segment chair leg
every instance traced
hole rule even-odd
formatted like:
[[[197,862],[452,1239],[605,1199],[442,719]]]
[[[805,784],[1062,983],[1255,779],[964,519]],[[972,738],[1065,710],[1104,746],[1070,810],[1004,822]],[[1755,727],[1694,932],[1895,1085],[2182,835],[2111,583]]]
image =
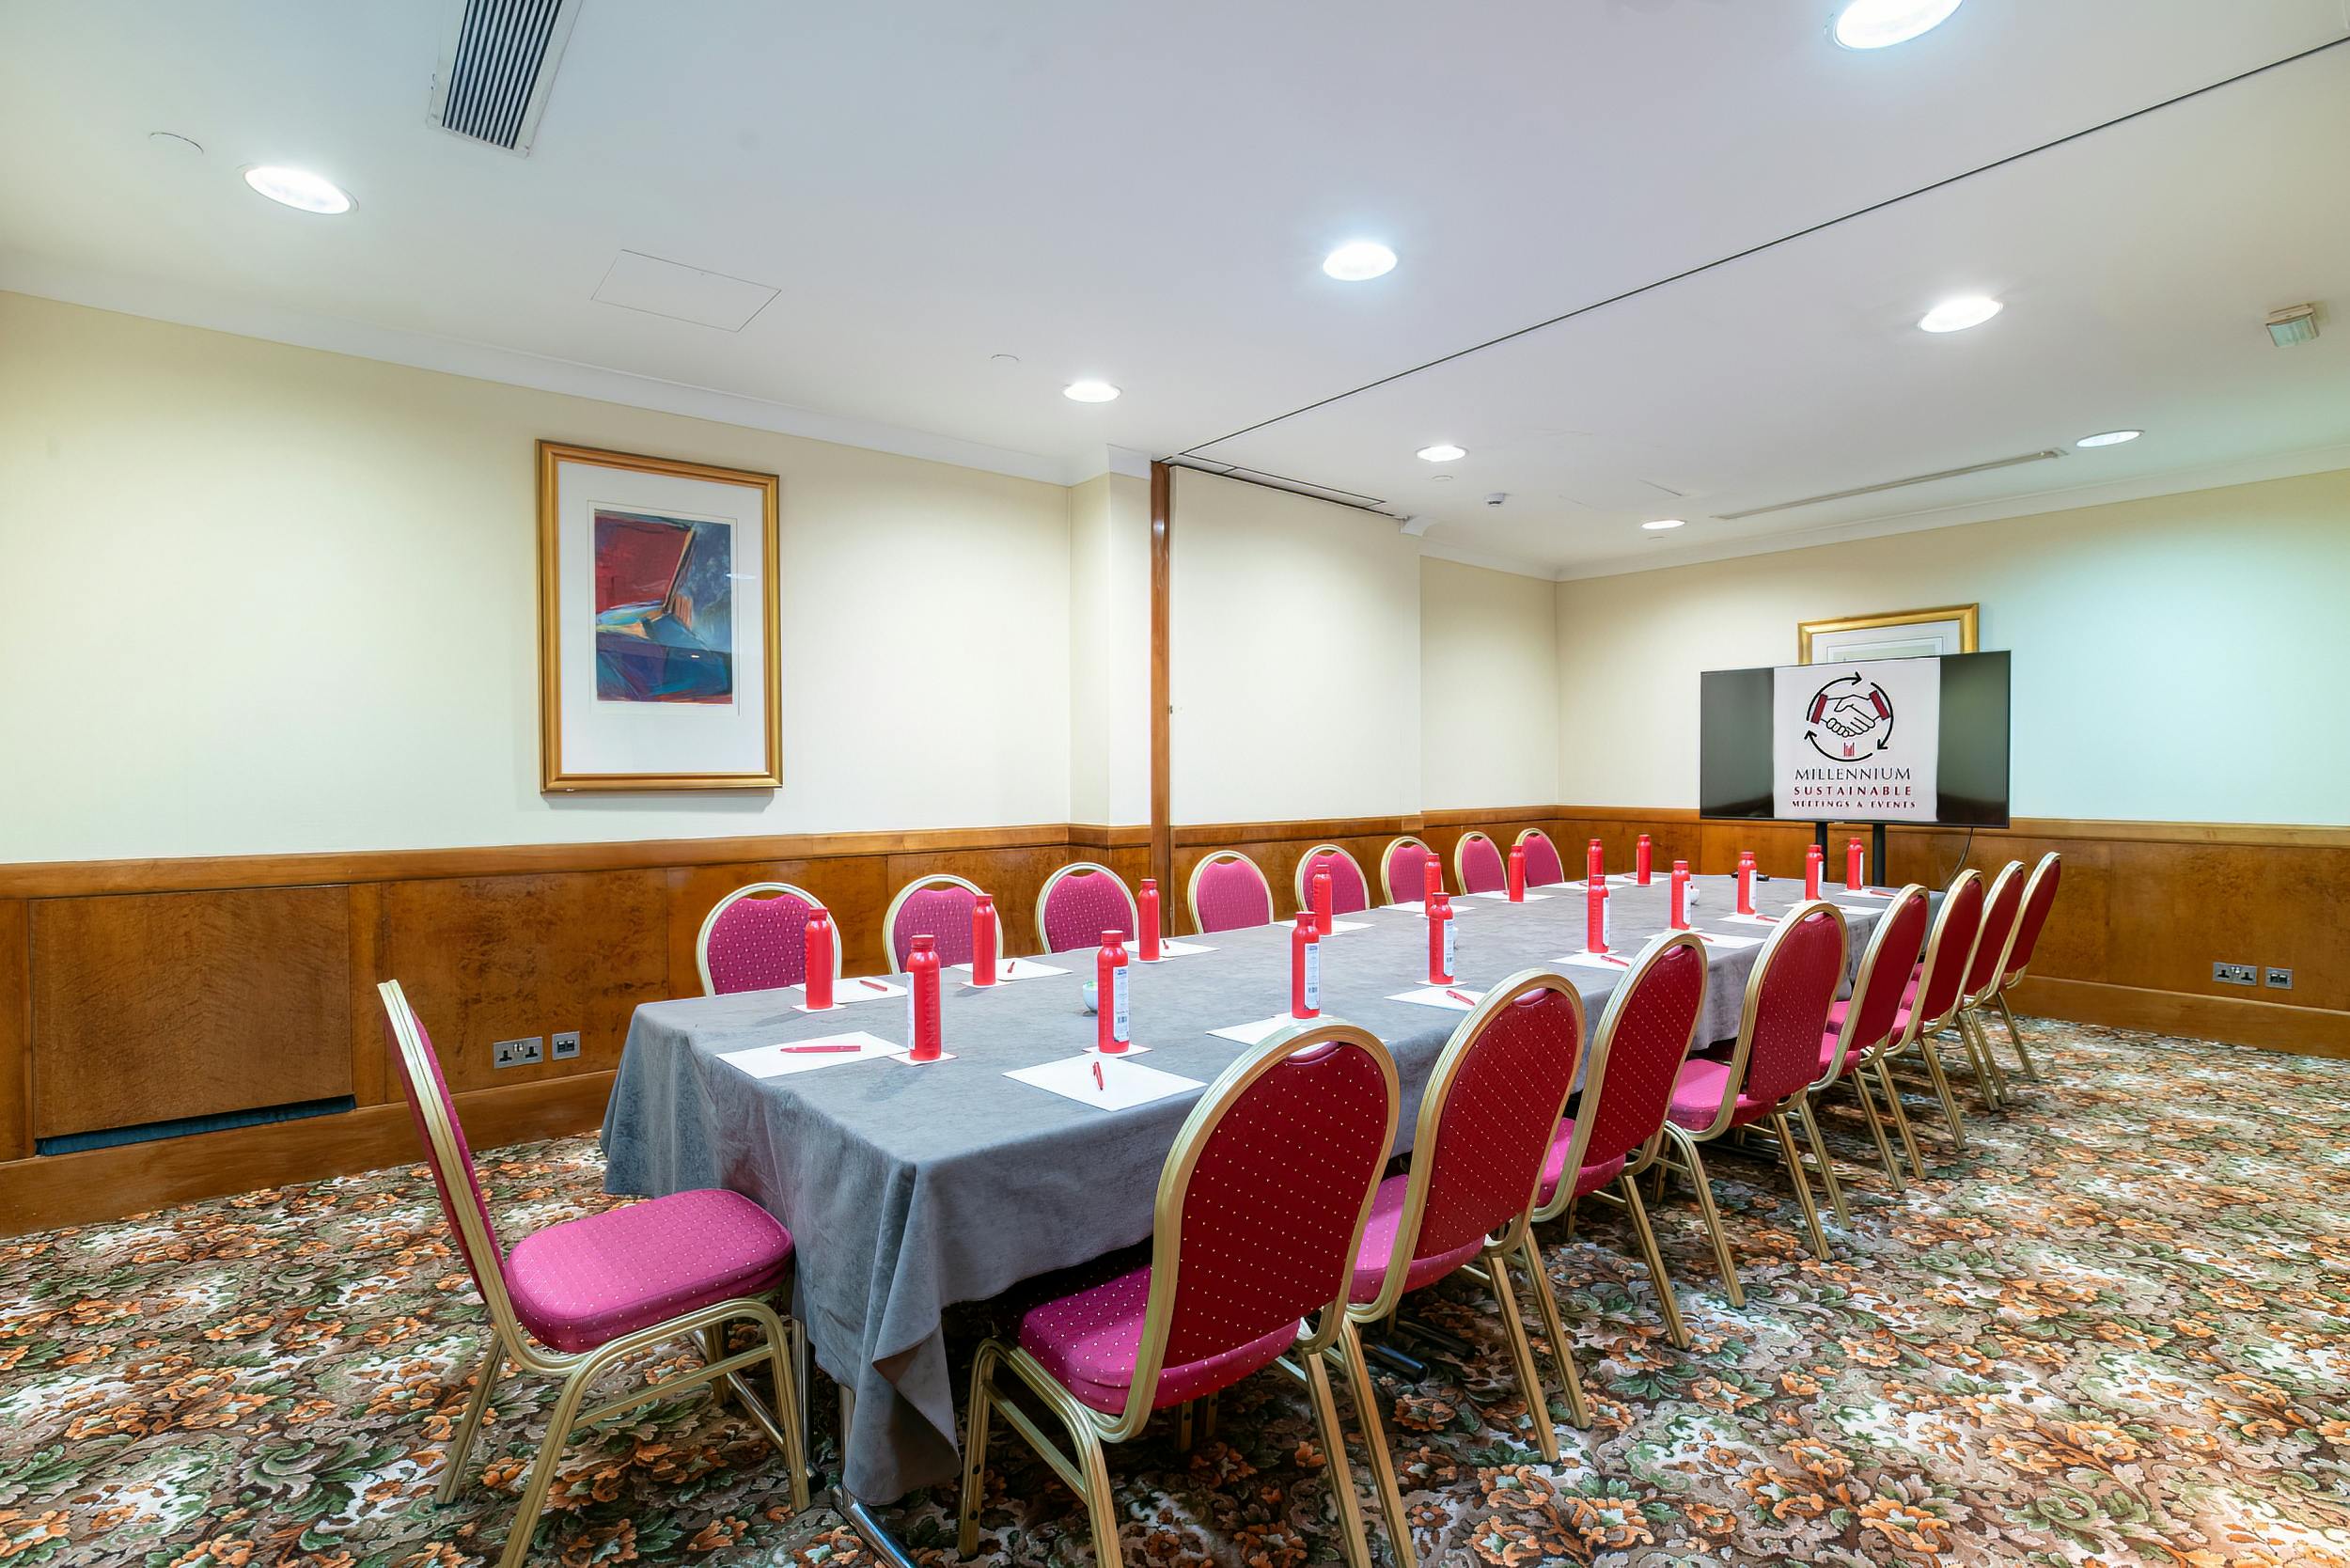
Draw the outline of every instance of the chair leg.
[[[1744,1293],[1710,1185],[1710,1181],[1696,1141],[1684,1130],[1668,1122],[1667,1133],[1683,1154],[1696,1196],[1701,1218],[1711,1240],[1727,1298],[1733,1307],[1745,1306]]]
[[[1786,1112],[1782,1109],[1773,1113],[1769,1119],[1785,1158],[1810,1238],[1811,1249],[1815,1257],[1825,1260],[1829,1256],[1826,1240]]]
[[[1896,1131],[1914,1178],[1921,1183],[1928,1175],[1914,1132],[1907,1117],[1900,1088],[1893,1076],[1889,1060],[1880,1058],[1876,1065],[1880,1086],[1888,1100]]]
[[[1409,1521],[1403,1508],[1392,1461],[1378,1413],[1378,1396],[1363,1355],[1359,1335],[1352,1320],[1342,1323],[1334,1350],[1340,1358],[1353,1402],[1365,1436],[1368,1459],[1397,1568],[1416,1568],[1417,1560]],[[1323,1429],[1329,1482],[1348,1562],[1355,1568],[1369,1568],[1369,1552],[1326,1371],[1320,1356],[1305,1357],[1309,1390]]]
[[[1898,1196],[1905,1191],[1905,1183],[1869,1087],[1868,1068],[1864,1065],[1846,1075],[1861,1106],[1864,1119],[1879,1152],[1881,1165],[1886,1174],[1890,1191]]]
[[[1690,1347],[1690,1337],[1678,1307],[1675,1289],[1665,1268],[1660,1249],[1639,1192],[1637,1178],[1627,1173],[1617,1178],[1644,1256],[1670,1342],[1684,1352]]]
[[[566,1378],[527,1479],[505,1548],[499,1560],[499,1568],[520,1568],[530,1553],[532,1540],[559,1459],[592,1377],[607,1364],[593,1356],[576,1366]]]
[[[1072,1419],[1064,1421],[1073,1437],[1089,1493],[1087,1500],[1097,1568],[1122,1568],[1122,1553],[1120,1545],[1116,1499],[1107,1476],[1105,1451],[1099,1435],[1089,1423]]]
[[[1834,1170],[1834,1161],[1818,1124],[1809,1095],[1799,1095],[1795,1101],[1797,1116],[1821,1173],[1824,1187],[1840,1224],[1850,1226],[1851,1215],[1840,1180]]]
[[[1987,1112],[1996,1112],[2003,1108],[2004,1104],[1999,1078],[1996,1065],[1988,1060],[1978,1038],[1971,1010],[1961,1009],[1956,1020],[1956,1028],[1963,1050],[1974,1074],[1977,1088]]]
[[[1572,1423],[1579,1429],[1587,1429],[1590,1423],[1589,1403],[1582,1387],[1552,1285],[1543,1263],[1542,1253],[1529,1226],[1521,1246],[1522,1257],[1529,1276],[1529,1288],[1560,1376]]]
[[[1920,1041],[1920,1054],[1931,1084],[1943,1107],[1954,1152],[1964,1152],[1966,1148],[1961,1112],[1934,1041]]]
[[[805,1419],[806,1391],[797,1371],[797,1345],[780,1319],[766,1326],[776,1396],[776,1435],[779,1435],[789,1476],[792,1512],[806,1512],[809,1502],[808,1463]]]
[[[2005,995],[2002,991],[1992,998],[2003,1020],[2021,1071],[2034,1082],[2043,1082],[2043,1075],[2030,1055],[2014,1015]]]
[[[1995,1052],[1988,1033],[1987,1013],[1982,1009],[1970,1009],[1967,1015],[1972,1026],[1980,1055],[1988,1067],[1999,1095],[2003,1108],[2013,1097],[2006,1070]]]
[[[1555,1421],[1550,1413],[1545,1387],[1537,1370],[1510,1273],[1508,1253],[1489,1248],[1482,1254],[1505,1341],[1524,1398],[1538,1450],[1546,1463],[1557,1464],[1559,1451]],[[1539,1294],[1545,1282],[1538,1274],[1534,1282]]]
[[[475,1437],[503,1371],[504,1356],[495,1332],[475,1373],[476,1385],[458,1427],[449,1443],[446,1454],[446,1473],[436,1494],[437,1501],[444,1506],[453,1503],[461,1488]]]
[[[994,1341],[984,1342],[974,1358],[966,1414],[963,1477],[959,1513],[958,1556],[969,1558],[977,1545],[978,1515],[982,1491],[986,1446],[989,1438],[994,1394],[992,1374],[999,1353]]]

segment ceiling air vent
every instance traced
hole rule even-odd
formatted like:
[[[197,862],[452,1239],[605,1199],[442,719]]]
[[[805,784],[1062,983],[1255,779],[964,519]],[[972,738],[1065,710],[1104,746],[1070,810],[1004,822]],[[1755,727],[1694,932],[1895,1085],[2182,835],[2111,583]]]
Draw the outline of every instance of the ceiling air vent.
[[[431,111],[435,120],[450,133],[526,156],[530,150],[580,0],[453,0],[455,15],[434,79]]]
[[[1720,521],[1735,521],[1795,509],[1866,496],[1895,490],[2060,458],[2064,455],[2060,450],[2047,449],[2031,453],[1887,481],[1853,489],[1739,510],[1716,514]]]

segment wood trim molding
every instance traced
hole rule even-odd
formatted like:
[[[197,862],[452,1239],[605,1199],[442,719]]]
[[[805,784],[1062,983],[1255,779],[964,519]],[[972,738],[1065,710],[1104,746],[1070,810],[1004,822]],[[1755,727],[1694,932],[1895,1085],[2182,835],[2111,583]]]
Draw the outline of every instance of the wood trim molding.
[[[2294,1054],[2333,1058],[2350,1058],[2350,1012],[2284,1005],[2266,1001],[2132,987],[2081,980],[2027,976],[2013,994],[2017,1012],[2114,1027],[2217,1041]]]

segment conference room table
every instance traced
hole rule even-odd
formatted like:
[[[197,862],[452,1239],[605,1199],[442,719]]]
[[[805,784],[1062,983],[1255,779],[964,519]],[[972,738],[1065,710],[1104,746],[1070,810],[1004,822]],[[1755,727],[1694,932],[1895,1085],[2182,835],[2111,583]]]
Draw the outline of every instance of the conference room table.
[[[842,1480],[855,1500],[885,1503],[959,1475],[953,1386],[941,1322],[949,1304],[988,1299],[1026,1279],[1098,1258],[1148,1238],[1163,1161],[1200,1089],[1111,1111],[1005,1075],[1089,1051],[1096,1028],[1081,994],[1096,955],[1089,949],[1036,961],[1066,971],[978,989],[950,971],[942,991],[946,1061],[916,1065],[885,1056],[831,1058],[822,1070],[760,1078],[722,1058],[728,1053],[863,1031],[901,1047],[911,1040],[902,995],[808,1014],[796,989],[753,992],[641,1005],[634,1012],[603,1132],[608,1192],[647,1196],[720,1185],[753,1197],[787,1225],[796,1241],[795,1306],[818,1365],[851,1393]],[[1209,1032],[1288,1012],[1291,930],[1279,923],[1183,939],[1213,950],[1135,966],[1129,987],[1135,1063],[1207,1084],[1249,1047]],[[1415,908],[1379,907],[1344,917],[1323,947],[1321,1016],[1367,1027],[1394,1054],[1402,1089],[1397,1152],[1409,1148],[1421,1090],[1465,1011],[1392,999],[1427,982],[1427,928]],[[1532,890],[1523,905],[1480,896],[1455,897],[1458,989],[1471,996],[1524,968],[1553,967],[1575,981],[1592,1027],[1624,971],[1560,963],[1584,948],[1586,900],[1579,883]],[[1700,1044],[1733,1037],[1757,944],[1712,947]],[[1628,958],[1668,924],[1663,875],[1651,885],[1612,887],[1610,948]],[[1731,878],[1706,877],[1693,924],[1733,940],[1767,937],[1769,927],[1733,923]],[[1829,889],[1851,924],[1846,982],[1885,901]],[[1758,880],[1757,911],[1780,914],[1802,901],[1799,881]]]

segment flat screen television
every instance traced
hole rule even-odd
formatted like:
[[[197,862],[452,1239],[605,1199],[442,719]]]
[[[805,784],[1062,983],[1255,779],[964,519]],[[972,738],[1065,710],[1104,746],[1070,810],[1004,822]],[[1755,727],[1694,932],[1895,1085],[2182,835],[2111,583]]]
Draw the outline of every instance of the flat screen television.
[[[2003,828],[2010,823],[2010,653],[1995,652],[1703,672],[1700,691],[1700,810],[1702,817],[1867,823],[1882,822]]]

